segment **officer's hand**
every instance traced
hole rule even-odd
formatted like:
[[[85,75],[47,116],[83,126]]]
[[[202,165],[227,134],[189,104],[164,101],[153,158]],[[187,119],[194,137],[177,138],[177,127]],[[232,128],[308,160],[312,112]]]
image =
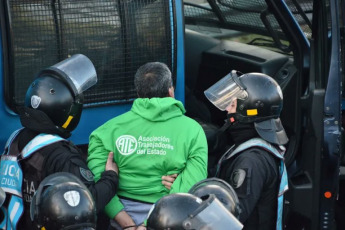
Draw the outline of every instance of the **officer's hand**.
[[[178,174],[174,174],[170,175],[162,176],[162,183],[166,188],[170,190],[172,185],[176,178],[177,178]]]
[[[113,152],[110,152],[108,156],[108,157],[105,168],[106,171],[111,170],[115,171],[118,175],[118,167],[116,163],[115,163],[113,159],[114,157]]]
[[[146,230],[146,227],[142,225],[140,226],[139,226],[135,229],[138,230]]]

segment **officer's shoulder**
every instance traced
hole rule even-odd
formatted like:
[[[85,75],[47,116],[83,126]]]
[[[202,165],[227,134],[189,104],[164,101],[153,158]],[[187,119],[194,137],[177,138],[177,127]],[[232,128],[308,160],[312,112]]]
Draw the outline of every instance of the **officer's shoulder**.
[[[61,141],[53,143],[41,149],[45,152],[48,152],[50,155],[55,154],[61,155],[66,154],[77,153],[79,152],[78,147],[74,145],[71,141],[65,140],[63,141]]]
[[[244,159],[248,161],[257,162],[263,161],[266,157],[265,155],[270,155],[268,152],[263,149],[259,147],[253,146],[255,147],[251,147],[244,150],[239,154],[238,154],[237,158],[240,159]]]
[[[252,162],[252,164],[256,165],[260,165],[260,167],[263,165],[274,165],[275,163],[276,158],[273,155],[273,154],[266,150],[262,148],[258,147],[255,146],[245,150],[241,153],[239,157],[246,160],[248,162]]]

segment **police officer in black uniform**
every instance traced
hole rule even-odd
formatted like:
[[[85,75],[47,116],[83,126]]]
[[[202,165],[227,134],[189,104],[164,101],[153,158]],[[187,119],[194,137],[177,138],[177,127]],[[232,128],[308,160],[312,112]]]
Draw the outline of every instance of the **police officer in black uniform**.
[[[287,176],[283,156],[285,149],[282,145],[286,144],[288,140],[287,136],[279,118],[283,103],[282,91],[276,81],[267,75],[259,73],[252,73],[240,75],[238,71],[233,71],[204,92],[206,97],[217,107],[221,110],[228,112],[227,118],[225,126],[227,131],[230,135],[234,144],[220,159],[217,166],[217,176],[225,180],[233,187],[237,194],[239,199],[241,211],[239,219],[244,225],[244,229],[282,229],[282,215],[283,195],[287,188]]]
[[[110,152],[106,166],[106,170],[97,183],[94,182],[92,172],[88,169],[86,161],[81,152],[73,143],[65,139],[69,137],[78,124],[81,115],[83,103],[83,92],[97,82],[96,71],[91,61],[84,55],[78,54],[42,71],[30,86],[27,92],[25,100],[25,106],[18,108],[21,123],[24,128],[15,132],[10,138],[1,160],[2,168],[6,169],[6,164],[15,166],[14,156],[22,171],[22,179],[15,182],[22,183],[22,194],[16,189],[5,187],[7,203],[7,214],[11,213],[11,202],[20,204],[22,198],[24,210],[22,214],[18,210],[18,217],[13,218],[12,223],[18,229],[33,229],[29,211],[31,200],[41,181],[46,177],[57,172],[69,172],[78,177],[89,189],[94,199],[97,212],[101,211],[116,193],[118,181],[118,167],[113,161],[113,156]],[[14,181],[18,178],[10,177],[6,174],[9,179]]]

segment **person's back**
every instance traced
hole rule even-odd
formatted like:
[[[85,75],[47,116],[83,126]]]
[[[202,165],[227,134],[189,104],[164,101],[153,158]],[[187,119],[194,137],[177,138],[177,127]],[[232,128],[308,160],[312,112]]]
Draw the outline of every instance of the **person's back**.
[[[207,143],[204,132],[198,123],[184,115],[185,110],[181,102],[174,99],[171,74],[168,68],[161,63],[149,63],[139,68],[135,78],[135,82],[139,98],[135,100],[130,111],[107,122],[92,133],[90,137],[88,165],[96,177],[101,173],[104,167],[105,152],[114,151],[114,158],[121,172],[119,183],[118,197],[114,198],[106,207],[107,215],[113,218],[124,208],[132,217],[136,225],[141,224],[153,203],[163,196],[175,192],[187,192],[193,184],[207,177]],[[179,174],[169,191],[162,183],[162,175]],[[141,214],[137,214],[137,206],[141,206],[144,210]]]
[[[9,213],[15,217],[7,222],[5,217],[2,227],[11,224],[13,229],[35,229],[32,225],[29,212],[31,200],[41,181],[46,177],[56,172],[70,172],[82,180],[89,188],[97,203],[97,209],[101,210],[116,192],[117,184],[117,169],[115,164],[101,176],[103,180],[98,183],[94,184],[92,172],[87,167],[86,161],[82,156],[80,150],[72,143],[64,138],[69,137],[78,124],[81,115],[83,98],[82,92],[97,82],[96,73],[90,59],[82,55],[77,55],[42,71],[29,87],[25,100],[25,106],[18,108],[20,118],[23,128],[14,132],[9,139],[1,159],[1,175],[2,181],[12,181],[12,183],[1,183],[1,187],[5,190],[7,196],[3,211],[9,219]],[[75,68],[80,68],[73,63],[83,64],[94,70],[87,73],[80,74]],[[72,74],[67,71],[60,69],[61,65],[68,66],[67,70],[72,70]],[[78,83],[85,86],[84,82],[89,82],[88,87],[78,87]],[[11,167],[16,173],[6,170]]]
[[[204,145],[203,132],[197,122],[183,115],[184,110],[182,104],[174,99],[166,97],[167,98],[138,99],[134,102],[132,110],[109,121],[93,132],[90,138],[89,156],[88,160],[90,169],[94,168],[99,162],[93,158],[99,156],[99,149],[94,147],[102,142],[104,149],[112,149],[116,147],[115,159],[121,171],[121,184],[119,188],[118,195],[133,199],[152,203],[162,196],[170,192],[161,184],[161,176],[177,173],[183,174],[175,180],[175,184],[180,184],[181,178],[184,178],[184,174],[190,174],[185,180],[186,186],[190,186],[197,179],[206,176],[204,170],[205,164],[200,164],[200,168],[191,168],[192,171],[185,170],[188,158],[194,158],[198,159],[202,162],[205,158]],[[172,191],[178,191],[183,188],[173,186]],[[196,155],[190,155],[193,151]],[[150,106],[149,111],[146,106]]]

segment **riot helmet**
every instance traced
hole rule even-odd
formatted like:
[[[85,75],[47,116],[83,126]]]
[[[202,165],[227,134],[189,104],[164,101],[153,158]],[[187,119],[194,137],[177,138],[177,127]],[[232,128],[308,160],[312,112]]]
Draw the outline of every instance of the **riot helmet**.
[[[57,128],[64,132],[72,132],[77,126],[81,117],[83,102],[83,92],[92,86],[97,82],[97,76],[95,68],[91,61],[85,56],[81,54],[76,54],[67,59],[41,71],[33,82],[28,88],[25,99],[25,106],[43,112],[47,115]]]
[[[224,77],[204,92],[208,100],[218,108],[223,111],[227,108],[234,99],[237,99],[237,106],[236,113],[232,115],[235,121],[235,122],[246,123],[254,123],[254,126],[260,137],[269,142],[276,144],[286,144],[288,139],[279,117],[283,106],[283,96],[282,91],[278,83],[268,75],[260,73],[252,73],[242,74],[239,72],[234,70]]]
[[[188,193],[179,193],[175,194],[171,194],[163,197],[155,203],[148,215],[147,224],[147,230],[182,230],[186,229],[203,230],[233,230],[242,229],[242,225],[224,206],[216,197],[212,194],[204,201],[198,197]]]
[[[229,211],[237,218],[239,217],[240,211],[238,196],[234,190],[231,185],[230,185],[225,181],[221,179],[214,177],[213,178],[209,178],[202,180],[194,185],[189,191],[188,193],[192,194],[204,200],[208,199],[208,197],[212,194],[214,194],[217,199],[223,204],[225,208]]]
[[[71,173],[63,172],[58,172],[46,177],[40,184],[32,199],[30,206],[30,213],[31,219],[38,229],[55,230],[89,230],[96,229],[96,207],[91,194],[83,182]]]

